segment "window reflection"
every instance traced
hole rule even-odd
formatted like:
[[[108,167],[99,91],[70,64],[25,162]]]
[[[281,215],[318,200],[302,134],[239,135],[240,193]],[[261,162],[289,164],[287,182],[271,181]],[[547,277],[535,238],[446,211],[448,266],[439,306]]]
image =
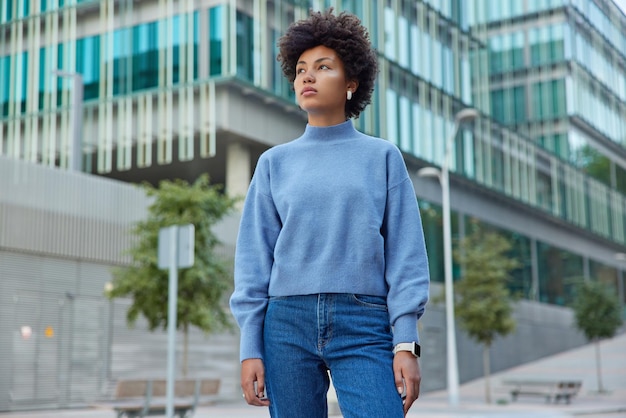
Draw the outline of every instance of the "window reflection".
[[[539,289],[539,300],[543,302],[559,305],[568,305],[573,299],[575,286],[584,278],[582,257],[541,242],[537,242],[537,246]]]

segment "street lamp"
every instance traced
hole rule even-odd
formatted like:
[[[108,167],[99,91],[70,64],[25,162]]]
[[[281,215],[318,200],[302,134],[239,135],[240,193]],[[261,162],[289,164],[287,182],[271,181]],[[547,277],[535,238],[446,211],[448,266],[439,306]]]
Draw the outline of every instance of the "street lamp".
[[[76,72],[71,72],[59,70],[52,70],[52,74],[58,77],[71,78],[73,83],[72,92],[72,135],[71,154],[70,169],[78,172],[82,171],[82,155],[83,103],[83,98],[84,82],[81,74]]]
[[[620,268],[618,272],[618,289],[619,300],[622,301],[621,304],[622,308],[624,308],[624,303],[623,303],[625,295],[625,282],[626,276],[623,268]],[[622,252],[614,253],[614,258],[618,261],[623,262],[626,266],[626,253]]]
[[[449,187],[449,169],[451,149],[455,138],[461,124],[468,122],[480,116],[479,112],[472,108],[464,108],[455,114],[455,123],[454,128],[444,145],[445,152],[441,170],[434,167],[425,167],[417,171],[417,175],[421,177],[438,177],[442,190],[443,241],[444,253],[444,277],[446,320],[447,358],[447,379],[449,404],[455,406],[459,404],[459,382],[454,311],[453,285],[452,268],[452,252],[450,194]]]

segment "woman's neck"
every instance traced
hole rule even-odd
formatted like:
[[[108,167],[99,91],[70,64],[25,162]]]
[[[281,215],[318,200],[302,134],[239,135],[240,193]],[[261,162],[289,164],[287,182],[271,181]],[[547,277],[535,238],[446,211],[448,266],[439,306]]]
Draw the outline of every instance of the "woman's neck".
[[[320,127],[324,127],[338,125],[346,121],[345,115],[317,115],[308,113],[308,124],[311,126]]]

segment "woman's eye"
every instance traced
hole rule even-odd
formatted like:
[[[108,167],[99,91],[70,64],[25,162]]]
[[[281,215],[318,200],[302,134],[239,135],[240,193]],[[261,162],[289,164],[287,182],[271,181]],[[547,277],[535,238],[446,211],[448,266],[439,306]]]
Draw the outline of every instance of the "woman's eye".
[[[302,68],[298,68],[296,71],[297,74],[301,74],[305,72],[306,71]]]
[[[320,66],[320,69],[329,69],[329,67],[327,65],[323,64]]]

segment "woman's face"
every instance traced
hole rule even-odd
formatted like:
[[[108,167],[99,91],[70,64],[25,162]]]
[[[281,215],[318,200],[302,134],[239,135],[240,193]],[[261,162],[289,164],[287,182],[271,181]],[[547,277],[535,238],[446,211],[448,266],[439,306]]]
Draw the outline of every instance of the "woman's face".
[[[356,91],[357,83],[346,79],[343,62],[333,49],[323,46],[318,46],[303,52],[300,57],[296,66],[296,76],[294,82],[294,88],[299,106],[309,114],[309,124],[316,126],[329,126],[345,122],[345,105],[348,90]]]

